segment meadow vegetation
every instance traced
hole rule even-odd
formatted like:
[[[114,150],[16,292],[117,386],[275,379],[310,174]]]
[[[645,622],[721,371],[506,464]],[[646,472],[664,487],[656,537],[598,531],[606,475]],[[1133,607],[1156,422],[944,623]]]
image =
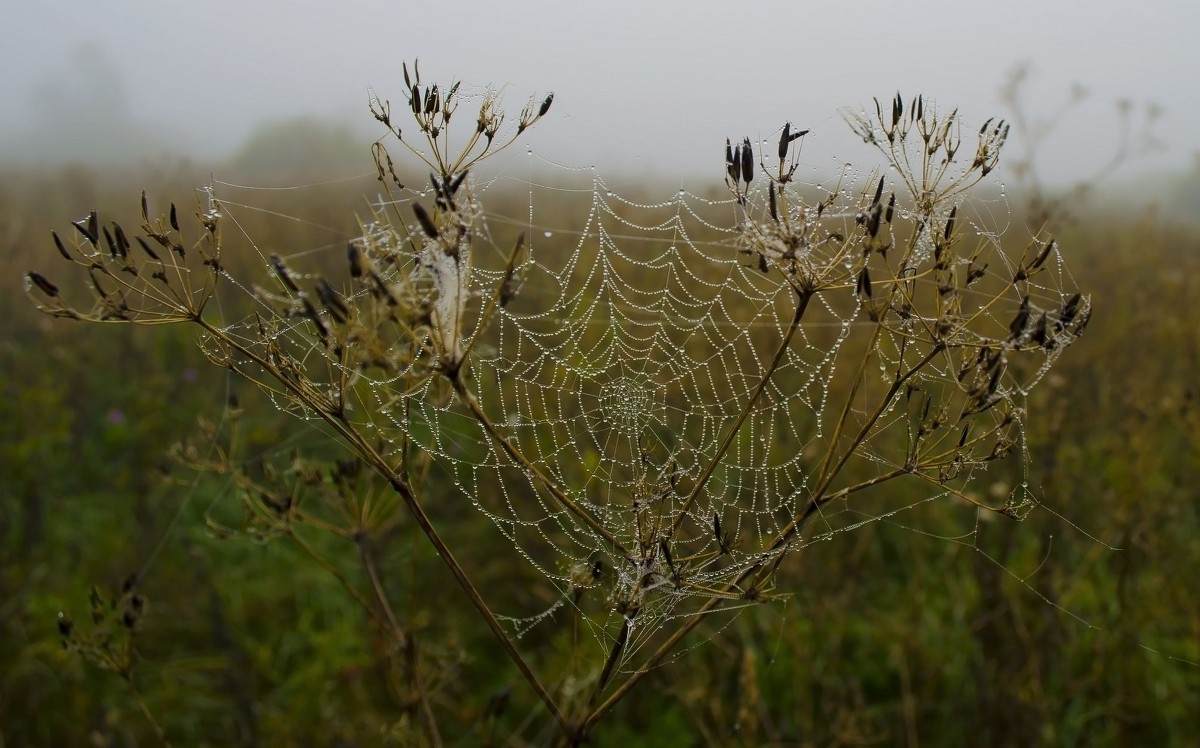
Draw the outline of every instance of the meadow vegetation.
[[[521,217],[526,195],[472,191],[471,150],[442,150],[450,93],[413,80],[395,114],[376,101],[377,119],[425,142],[434,184],[418,195],[402,186],[427,180],[388,145],[374,150],[381,178],[252,196],[253,210],[227,210],[196,195],[197,174],[185,163],[134,177],[73,170],[0,175],[0,320],[0,473],[0,743],[15,745],[560,745],[964,745],[1186,745],[1193,735],[1200,674],[1200,495],[1200,330],[1192,319],[1200,288],[1200,235],[1154,207],[1097,215],[1078,205],[1059,223],[1042,193],[1028,215],[1010,194],[1011,224],[1037,223],[981,250],[963,226],[987,217],[950,212],[992,159],[936,192],[870,185],[854,194],[839,238],[797,258],[822,199],[787,184],[797,138],[785,127],[776,154],[727,150],[726,186],[746,227],[727,248],[748,267],[737,293],[755,292],[766,277],[784,292],[764,307],[784,325],[744,337],[746,370],[778,383],[755,394],[753,376],[716,439],[690,464],[647,448],[612,458],[612,484],[668,493],[677,520],[646,532],[638,509],[601,513],[571,490],[579,477],[542,454],[557,436],[508,428],[480,388],[510,386],[486,368],[507,314],[539,307],[544,293],[515,226],[488,233],[468,287],[457,272],[484,210]],[[755,408],[802,424],[787,396],[806,393],[785,348],[815,313],[862,322],[863,341],[811,333],[806,342],[837,347],[839,378],[828,382],[828,432],[803,444],[815,494],[750,540],[712,526],[715,486],[731,493],[740,429],[767,429]],[[488,493],[463,491],[462,464],[490,470],[517,502],[537,497],[571,518],[519,548],[472,503],[494,512]],[[853,508],[861,518],[908,510],[788,551],[816,510],[874,479]],[[421,410],[400,424],[368,415],[384,380],[390,397],[421,399],[467,419],[444,448]],[[1077,286],[1022,317],[1022,274],[1054,266],[1063,255]],[[958,387],[902,387],[950,342],[969,347]],[[603,538],[605,553],[548,581],[557,545]],[[906,121],[919,133],[918,99],[897,99],[878,110],[879,133]],[[552,607],[566,592],[571,604],[521,635],[499,613]],[[501,145],[484,102],[455,123]],[[562,227],[586,218],[540,201],[539,222]],[[970,296],[976,251],[1004,252]],[[1051,353],[1053,366],[1026,398],[1009,379],[1033,376]],[[405,201],[370,212],[361,194],[382,189]],[[903,404],[904,419],[872,419],[866,403]],[[530,126],[550,108],[546,97],[509,120]],[[896,332],[921,355],[897,354],[877,341]],[[916,274],[945,290],[920,296],[905,285]],[[894,366],[896,387],[862,373]],[[371,239],[367,226],[386,226],[396,243]],[[945,409],[953,436],[929,423]],[[1028,483],[1042,503],[1025,502],[1016,487]],[[267,155],[257,169],[288,161],[287,153]],[[906,468],[884,482],[880,462]],[[959,483],[954,465],[980,463]],[[810,299],[834,299],[804,318]],[[935,482],[942,498],[919,504]],[[892,190],[907,213],[892,216]],[[662,480],[637,471],[654,462]]]

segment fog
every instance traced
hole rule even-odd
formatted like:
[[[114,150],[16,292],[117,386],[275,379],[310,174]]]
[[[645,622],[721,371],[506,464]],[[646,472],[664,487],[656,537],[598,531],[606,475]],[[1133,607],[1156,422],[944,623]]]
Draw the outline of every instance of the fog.
[[[401,61],[419,58],[424,79],[503,88],[512,111],[533,94],[556,93],[552,115],[524,138],[543,157],[571,165],[597,165],[603,173],[654,176],[678,182],[720,172],[725,137],[766,136],[785,122],[813,130],[804,157],[822,169],[867,155],[846,131],[838,109],[870,105],[871,97],[923,94],[945,108],[957,106],[969,126],[995,115],[1012,117],[998,92],[1015,65],[1028,64],[1026,111],[1057,121],[1038,160],[1047,181],[1064,183],[1093,174],[1123,141],[1117,101],[1129,103],[1127,145],[1139,155],[1126,170],[1182,172],[1194,167],[1200,99],[1192,93],[1200,72],[1194,37],[1200,25],[1200,3],[1151,0],[1142,3],[1013,1],[1005,3],[882,2],[818,3],[611,2],[579,4],[538,0],[437,3],[213,0],[189,4],[142,0],[98,2],[10,3],[0,35],[0,159],[3,163],[148,161],[170,154],[218,161],[237,151],[262,123],[304,116],[344,124],[362,141],[363,167],[371,168],[366,146],[380,132],[367,111],[368,89],[402,102]],[[1147,114],[1158,149],[1144,153]],[[1087,96],[1066,107],[1081,86]]]

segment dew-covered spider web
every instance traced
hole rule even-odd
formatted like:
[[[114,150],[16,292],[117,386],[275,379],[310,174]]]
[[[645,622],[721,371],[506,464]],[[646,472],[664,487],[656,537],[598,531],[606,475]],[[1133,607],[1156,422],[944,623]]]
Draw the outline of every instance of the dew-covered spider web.
[[[833,161],[795,171],[786,185],[720,180],[699,188],[611,187],[594,167],[565,167],[531,152],[496,173],[471,174],[457,206],[448,210],[435,187],[395,189],[373,197],[359,237],[284,253],[252,243],[264,263],[261,285],[239,284],[262,309],[224,328],[252,345],[265,339],[317,393],[341,404],[340,417],[398,467],[422,454],[436,465],[423,487],[431,501],[460,501],[488,518],[522,559],[557,591],[550,606],[505,612],[520,635],[567,607],[587,611],[596,638],[611,644],[616,619],[631,629],[626,658],[658,632],[707,608],[738,608],[776,597],[776,570],[812,544],[940,502],[964,517],[955,541],[970,543],[980,513],[1021,518],[1037,504],[1025,478],[1024,399],[1085,324],[1088,309],[1048,236],[1008,236],[1008,205],[996,191],[921,206],[896,175]],[[253,190],[218,182],[214,197],[228,223],[256,210]],[[415,217],[414,204],[433,214],[435,203],[444,222],[427,231]],[[278,405],[312,419],[312,409],[282,395]],[[752,145],[759,168],[775,147],[773,140]],[[997,464],[1004,477],[980,479]],[[447,226],[468,227],[450,240]]]

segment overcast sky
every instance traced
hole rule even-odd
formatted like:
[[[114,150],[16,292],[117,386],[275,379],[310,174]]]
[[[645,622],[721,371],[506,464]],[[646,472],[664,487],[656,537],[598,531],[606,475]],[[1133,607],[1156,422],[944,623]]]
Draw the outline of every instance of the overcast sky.
[[[943,2],[928,0],[773,2],[498,0],[422,1],[210,0],[187,2],[160,0],[7,0],[0,36],[0,147],[21,148],[31,131],[54,132],[63,149],[112,123],[136,135],[134,150],[161,147],[148,133],[163,134],[178,150],[204,158],[234,149],[260,121],[307,114],[356,122],[371,133],[366,106],[368,87],[395,101],[403,100],[401,61],[419,57],[424,78],[504,86],[514,111],[533,93],[555,92],[553,115],[529,134],[528,145],[548,157],[616,173],[651,171],[672,181],[719,169],[724,137],[767,135],[787,121],[814,131],[804,157],[822,166],[862,158],[864,148],[846,135],[838,108],[868,104],[873,96],[923,93],[944,107],[958,106],[969,125],[1004,112],[997,91],[1015,64],[1031,63],[1031,110],[1051,114],[1080,83],[1090,94],[1064,121],[1041,162],[1051,175],[1080,176],[1110,155],[1117,140],[1116,99],[1130,99],[1136,120],[1151,102],[1164,109],[1155,129],[1167,149],[1142,165],[1187,170],[1200,146],[1200,98],[1194,93],[1200,76],[1200,4],[1194,0]]]

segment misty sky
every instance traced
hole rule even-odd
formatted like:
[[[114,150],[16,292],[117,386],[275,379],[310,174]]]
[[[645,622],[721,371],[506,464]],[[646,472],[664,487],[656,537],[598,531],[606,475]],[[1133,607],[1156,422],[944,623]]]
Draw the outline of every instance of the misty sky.
[[[362,133],[375,133],[366,106],[368,87],[397,102],[404,98],[400,62],[419,57],[424,78],[504,87],[514,116],[530,93],[556,92],[553,113],[525,141],[545,157],[620,175],[652,172],[668,181],[718,172],[725,137],[766,136],[786,121],[813,130],[804,158],[824,168],[868,155],[847,133],[837,110],[901,92],[931,96],[944,108],[957,105],[969,125],[1004,113],[997,91],[1015,64],[1031,63],[1030,110],[1043,116],[1057,111],[1077,82],[1090,92],[1048,143],[1041,164],[1051,179],[1081,176],[1110,156],[1118,139],[1115,100],[1130,99],[1136,124],[1150,102],[1163,107],[1154,129],[1167,148],[1136,168],[1190,169],[1199,146],[1200,98],[1193,93],[1200,74],[1200,3],[1019,0],[959,3],[912,0],[840,2],[573,2],[544,0],[413,2],[218,0],[185,3],[147,0],[8,2],[0,37],[0,149],[29,148],[31,133],[52,133],[64,154],[99,137],[95,152],[120,148],[147,158],[168,148],[204,159],[234,150],[262,120],[312,115],[359,123]]]

